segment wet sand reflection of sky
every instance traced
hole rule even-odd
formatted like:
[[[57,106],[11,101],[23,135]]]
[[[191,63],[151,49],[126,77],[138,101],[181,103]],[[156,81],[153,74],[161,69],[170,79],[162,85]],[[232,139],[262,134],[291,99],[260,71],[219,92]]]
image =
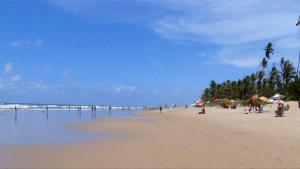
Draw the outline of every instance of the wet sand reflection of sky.
[[[109,117],[114,118],[123,118],[135,116],[136,114],[135,112],[126,110],[122,111],[118,111],[98,110],[94,112],[86,110],[79,111],[73,110],[70,111],[66,110],[59,110],[39,111],[35,111],[26,110],[22,111],[10,111],[0,112],[0,146],[19,144],[57,144],[73,142],[86,140],[93,139],[103,139],[109,136],[104,133],[98,133],[79,131],[71,128],[71,125],[78,124]]]

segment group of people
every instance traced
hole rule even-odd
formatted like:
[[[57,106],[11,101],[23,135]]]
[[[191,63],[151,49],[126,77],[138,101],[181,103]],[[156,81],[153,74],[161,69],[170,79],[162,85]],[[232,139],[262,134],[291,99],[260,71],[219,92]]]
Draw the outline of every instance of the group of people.
[[[96,112],[96,108],[97,110],[96,106],[92,106],[91,108],[92,112]]]
[[[275,113],[276,117],[282,117],[285,111],[288,111],[290,108],[290,106],[288,105],[285,106],[283,102],[279,102],[277,105],[277,110],[276,108]],[[251,112],[252,108],[254,111],[254,108],[256,112],[261,113],[263,112],[263,105],[261,104],[256,104],[254,101],[253,103],[250,99],[249,104],[249,108],[248,112]],[[298,104],[299,110],[300,108],[300,100],[299,98]],[[246,114],[248,114],[247,112]]]

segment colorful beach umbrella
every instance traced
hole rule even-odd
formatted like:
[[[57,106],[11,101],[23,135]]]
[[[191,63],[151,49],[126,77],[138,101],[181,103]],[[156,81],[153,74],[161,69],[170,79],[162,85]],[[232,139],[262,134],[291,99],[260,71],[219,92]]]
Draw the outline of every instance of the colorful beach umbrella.
[[[196,104],[199,105],[203,105],[204,103],[205,102],[201,99],[200,99],[196,101]]]
[[[265,102],[268,102],[269,100],[269,99],[263,96],[262,96],[258,98],[260,99],[258,100],[261,100]]]
[[[230,100],[226,99],[225,98],[223,102],[225,105],[229,105],[230,104]]]

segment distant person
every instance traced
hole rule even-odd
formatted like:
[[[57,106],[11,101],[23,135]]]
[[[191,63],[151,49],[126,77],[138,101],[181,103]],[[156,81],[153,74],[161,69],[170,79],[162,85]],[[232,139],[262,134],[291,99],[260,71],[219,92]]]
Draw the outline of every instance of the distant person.
[[[299,97],[298,106],[300,110],[300,99]]]
[[[257,112],[262,113],[263,111],[263,105],[261,103],[259,106],[259,111]]]
[[[205,107],[203,103],[201,111],[197,114],[205,114],[206,112],[205,111]]]
[[[160,113],[162,113],[162,106],[160,106],[159,109],[160,109]]]
[[[285,108],[284,106],[284,110],[287,111],[291,108],[290,107],[288,104]]]
[[[282,117],[282,116],[284,112],[284,106],[281,102],[280,105],[279,103],[276,111],[275,110],[276,117]]]

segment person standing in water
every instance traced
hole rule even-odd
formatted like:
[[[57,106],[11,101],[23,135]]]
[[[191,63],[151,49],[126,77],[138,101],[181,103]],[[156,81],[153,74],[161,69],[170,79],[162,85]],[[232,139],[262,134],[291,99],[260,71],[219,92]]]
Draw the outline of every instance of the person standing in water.
[[[16,124],[17,122],[17,107],[15,106],[14,110],[15,108],[15,113],[14,120]]]

